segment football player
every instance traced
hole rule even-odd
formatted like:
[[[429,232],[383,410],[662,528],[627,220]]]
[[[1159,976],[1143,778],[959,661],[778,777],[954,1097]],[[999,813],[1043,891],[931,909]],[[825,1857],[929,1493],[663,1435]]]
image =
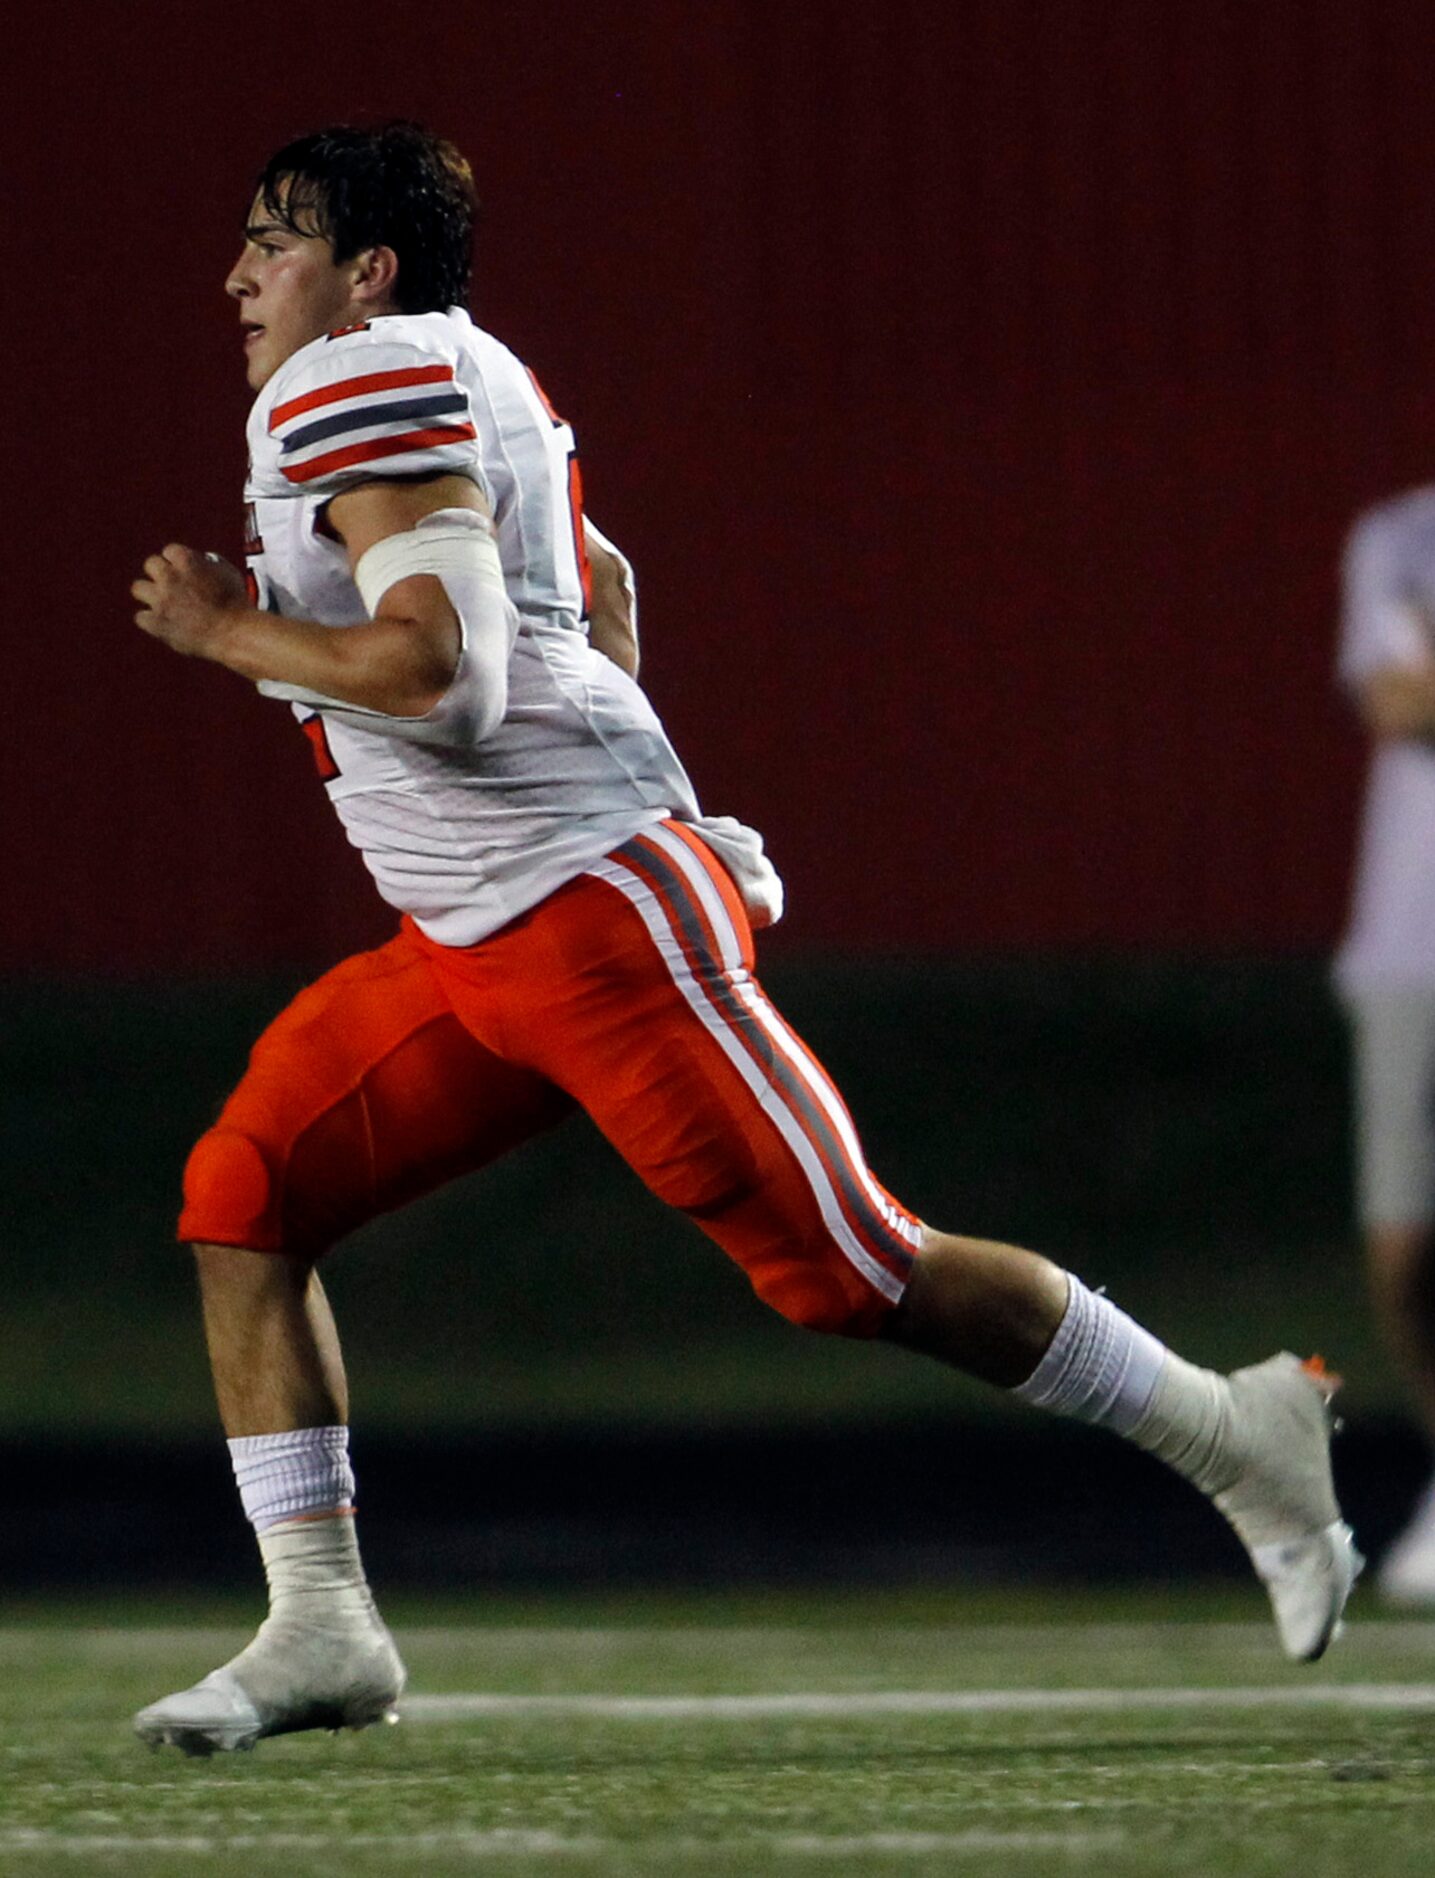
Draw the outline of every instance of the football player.
[[[230,280],[252,390],[247,571],[174,543],[149,558],[133,588],[141,628],[177,652],[217,662],[293,707],[339,817],[402,924],[390,943],[340,965],[299,996],[259,1039],[244,1078],[187,1163],[181,1235],[195,1246],[216,1389],[240,1492],[267,1567],[271,1614],[236,1659],[136,1717],[141,1737],[203,1754],[293,1729],[365,1725],[392,1713],[404,1671],[366,1585],[355,1537],[344,1370],[315,1264],[355,1226],[497,1156],[581,1105],[656,1195],[687,1214],[745,1270],[757,1295],[796,1324],[849,1337],[885,1337],[1049,1408],[1115,1429],[1179,1469],[1230,1519],[1270,1591],[1282,1644],[1294,1658],[1318,1657],[1333,1635],[1359,1562],[1331,1489],[1327,1379],[1286,1353],[1227,1377],[1188,1364],[1083,1283],[1035,1253],[932,1229],[886,1192],[868,1169],[842,1098],[753,976],[753,932],[780,912],[780,887],[754,833],[704,816],[651,704],[626,669],[620,563],[601,556],[610,620],[593,639],[593,558],[572,434],[525,365],[466,312],[473,195],[467,163],[448,143],[412,125],[326,130],[281,148],[261,173]]]

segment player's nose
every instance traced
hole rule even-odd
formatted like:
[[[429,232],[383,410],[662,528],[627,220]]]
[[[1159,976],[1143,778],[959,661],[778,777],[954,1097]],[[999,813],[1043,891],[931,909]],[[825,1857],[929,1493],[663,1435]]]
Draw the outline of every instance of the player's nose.
[[[245,273],[242,256],[230,271],[225,281],[224,290],[228,295],[237,299],[241,299],[251,296],[255,290],[253,281]]]

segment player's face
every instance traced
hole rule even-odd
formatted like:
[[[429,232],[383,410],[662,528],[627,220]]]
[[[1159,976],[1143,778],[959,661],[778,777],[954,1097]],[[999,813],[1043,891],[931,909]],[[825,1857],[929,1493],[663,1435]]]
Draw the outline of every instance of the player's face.
[[[256,392],[296,350],[355,317],[350,300],[355,277],[351,266],[337,264],[330,244],[319,232],[299,232],[278,221],[257,198],[250,211],[243,250],[226,282],[226,291],[239,302],[248,383]]]

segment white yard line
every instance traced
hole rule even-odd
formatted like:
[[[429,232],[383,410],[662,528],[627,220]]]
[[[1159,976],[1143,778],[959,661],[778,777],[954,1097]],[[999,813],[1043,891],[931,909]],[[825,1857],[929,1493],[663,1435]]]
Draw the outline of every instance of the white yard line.
[[[901,1639],[923,1638],[943,1647],[958,1637],[966,1654],[981,1649],[1016,1652],[1038,1648],[1103,1652],[1179,1644],[1204,1649],[1265,1647],[1271,1629],[1265,1618],[1245,1623],[1171,1620],[1082,1623],[954,1623],[948,1627],[899,1623],[881,1626],[882,1634]],[[415,1650],[450,1651],[457,1643],[501,1651],[505,1657],[556,1644],[588,1653],[625,1651],[656,1640],[677,1655],[709,1650],[716,1642],[737,1647],[801,1641],[812,1633],[805,1627],[787,1623],[727,1625],[678,1623],[664,1626],[558,1626],[486,1624],[479,1615],[471,1626],[398,1625],[400,1642]],[[40,1650],[128,1659],[169,1652],[232,1648],[236,1640],[248,1637],[262,1612],[257,1606],[251,1622],[181,1626],[54,1626],[13,1622],[0,1624],[0,1662],[15,1655],[28,1658]],[[1414,1660],[1435,1660],[1435,1626],[1430,1621],[1363,1617],[1351,1634],[1362,1649]],[[859,1620],[844,1625],[840,1615],[831,1629],[870,1632],[878,1626]]]
[[[1253,1642],[1263,1647],[1272,1628],[1264,1615],[1245,1621],[1199,1621],[1180,1618],[1082,1622],[980,1622],[954,1617],[950,1623],[883,1622],[854,1615],[848,1622],[839,1606],[831,1622],[823,1624],[820,1634],[874,1632],[905,1639],[961,1638],[974,1646],[1019,1649],[1036,1645],[1058,1649],[1084,1646],[1094,1650],[1146,1648],[1154,1641],[1247,1649]],[[414,1647],[445,1648],[457,1638],[480,1638],[516,1648],[573,1640],[590,1649],[620,1649],[653,1637],[680,1647],[703,1647],[713,1639],[767,1647],[773,1638],[789,1641],[811,1638],[814,1627],[774,1618],[772,1622],[710,1623],[676,1621],[668,1626],[485,1624],[478,1604],[472,1626],[397,1625],[404,1641]],[[1435,1657],[1435,1625],[1428,1620],[1362,1614],[1346,1634],[1365,1645]],[[90,1636],[148,1636],[168,1647],[194,1633],[167,1628],[161,1631],[90,1631]]]
[[[1180,1649],[1203,1652],[1268,1650],[1270,1623],[1164,1621],[1081,1624],[955,1623],[948,1627],[897,1623],[881,1627],[883,1634],[903,1643],[919,1638],[933,1650],[959,1651],[959,1660],[971,1660],[983,1653],[1021,1655],[1064,1650],[1076,1660],[1100,1660],[1112,1653]],[[483,1652],[505,1663],[536,1650],[560,1646],[580,1659],[621,1654],[657,1644],[672,1662],[711,1654],[716,1647],[771,1649],[803,1642],[812,1633],[803,1627],[775,1622],[771,1625],[676,1624],[667,1626],[522,1626],[476,1622],[470,1626],[398,1626],[399,1643],[415,1653],[450,1654],[456,1647]],[[253,1624],[134,1627],[64,1627],[0,1623],[0,1665],[55,1653],[79,1659],[126,1661],[177,1652],[196,1655],[230,1652],[252,1633]],[[1367,1659],[1393,1660],[1408,1672],[1435,1665],[1435,1622],[1363,1618],[1350,1637]],[[868,1634],[877,1626],[858,1622],[849,1628]]]
[[[0,1855],[143,1855],[176,1854],[198,1856],[256,1852],[380,1851],[400,1857],[446,1852],[472,1857],[551,1856],[639,1853],[644,1860],[773,1855],[826,1858],[884,1854],[982,1855],[1044,1851],[1097,1853],[1114,1849],[1126,1840],[1118,1832],[972,1830],[952,1833],[902,1832],[838,1835],[757,1832],[727,1839],[619,1840],[513,1829],[417,1833],[399,1835],[361,1834],[237,1833],[233,1835],[173,1835],[71,1834],[37,1830],[0,1832]]]
[[[593,1838],[568,1837],[548,1832],[511,1829],[486,1832],[439,1832],[402,1834],[251,1832],[231,1834],[78,1834],[35,1829],[0,1832],[0,1854],[36,1853],[90,1855],[141,1852],[148,1854],[229,1854],[246,1851],[309,1852],[351,1848],[418,1853],[437,1850],[496,1855],[590,1854],[607,1850],[616,1842]]]
[[[410,1696],[401,1703],[403,1717],[418,1722],[529,1715],[589,1716],[628,1720],[737,1720],[772,1718],[1078,1712],[1117,1713],[1144,1710],[1303,1708],[1320,1707],[1406,1712],[1435,1711],[1435,1684],[1307,1683],[1266,1687],[1186,1687],[864,1692],[689,1696],[447,1694]]]

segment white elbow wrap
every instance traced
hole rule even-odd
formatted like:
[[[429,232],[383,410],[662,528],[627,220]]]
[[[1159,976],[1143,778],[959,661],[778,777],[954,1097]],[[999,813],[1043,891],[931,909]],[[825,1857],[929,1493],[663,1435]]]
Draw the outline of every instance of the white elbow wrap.
[[[444,509],[425,516],[410,530],[384,538],[361,555],[353,576],[371,618],[378,615],[388,592],[399,583],[420,574],[439,579],[460,623],[460,653],[449,687],[427,713],[418,717],[394,716],[298,688],[261,683],[264,692],[314,706],[365,729],[428,744],[474,746],[499,726],[507,708],[507,665],[518,632],[518,617],[507,597],[492,522],[470,509]]]
[[[442,509],[422,518],[411,530],[382,539],[361,556],[353,575],[371,617],[379,614],[386,593],[401,581],[423,573],[439,579],[459,620],[461,639],[459,661],[447,691],[423,718],[388,720],[392,733],[410,735],[421,741],[474,745],[496,731],[507,709],[507,665],[517,636],[518,619],[506,593],[493,525],[488,518],[470,509]]]

